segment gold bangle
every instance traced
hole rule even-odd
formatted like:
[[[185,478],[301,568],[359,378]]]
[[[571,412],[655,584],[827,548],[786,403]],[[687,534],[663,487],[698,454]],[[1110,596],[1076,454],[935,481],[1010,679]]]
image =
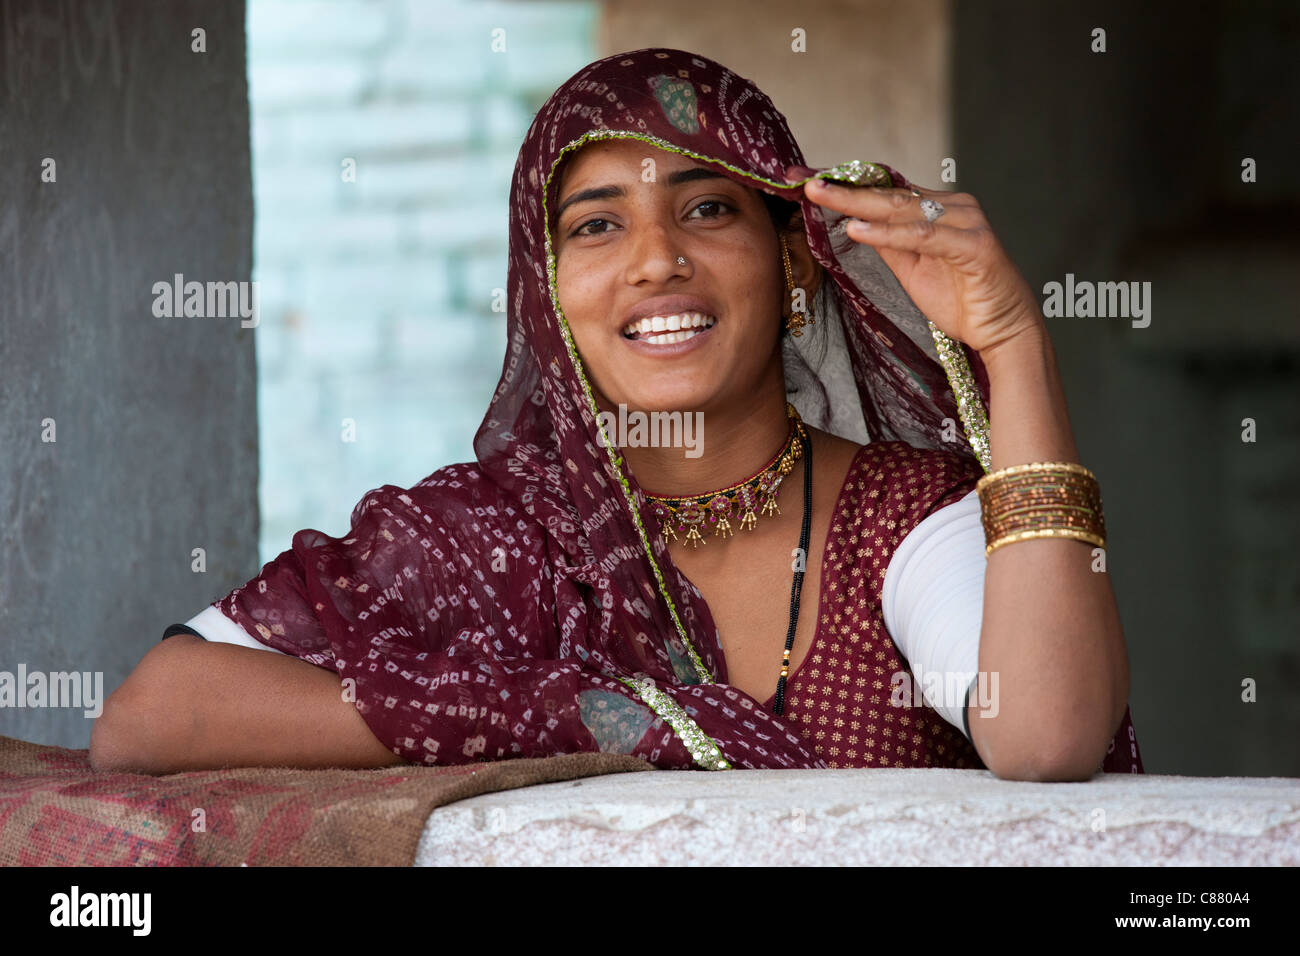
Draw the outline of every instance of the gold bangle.
[[[1071,462],[1033,462],[1009,466],[983,476],[976,485],[980,500],[986,540],[986,556],[1005,544],[1034,539],[1070,538],[1105,548],[1105,527],[1099,487],[1094,474],[1084,466]]]
[[[987,474],[980,478],[976,486],[977,490],[986,486],[1001,478],[1035,472],[1068,472],[1082,475],[1095,481],[1095,475],[1088,469],[1080,464],[1069,462],[1034,462],[1024,464],[1009,466]]]
[[[1097,535],[1086,531],[1056,528],[1040,528],[1006,535],[986,545],[986,557],[1003,545],[1031,539],[1046,538],[1074,539],[1083,541],[1105,549],[1104,539]]]

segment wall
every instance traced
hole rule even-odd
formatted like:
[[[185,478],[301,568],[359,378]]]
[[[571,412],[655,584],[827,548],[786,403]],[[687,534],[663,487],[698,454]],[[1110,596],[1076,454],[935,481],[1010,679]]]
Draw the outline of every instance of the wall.
[[[67,4],[14,0],[0,5],[0,263],[0,672],[100,672],[104,695],[111,691],[172,622],[255,573],[257,451],[253,333],[235,317],[154,317],[155,282],[248,280],[251,266],[252,226],[242,5],[209,0],[183,4]],[[91,723],[81,707],[0,708],[0,734],[67,746],[88,746]],[[206,52],[192,52],[191,30],[205,30]],[[191,570],[195,548],[205,549],[206,572]]]
[[[314,3],[250,0],[248,30],[255,220],[255,276],[261,284],[264,320],[257,333],[261,434],[261,559],[267,561],[289,546],[293,533],[309,526],[335,535],[347,532],[351,510],[367,491],[387,482],[407,487],[448,463],[474,460],[472,441],[500,375],[505,348],[505,312],[493,311],[494,291],[506,287],[509,184],[520,144],[536,110],[567,77],[593,59],[594,3],[533,4],[396,0]]]
[[[885,161],[922,185],[938,186],[938,160],[950,154],[949,31],[949,0],[909,0],[908,4],[869,0],[792,4],[775,0],[700,4],[691,0],[663,0],[650,6],[636,0],[608,0],[603,4],[599,55],[651,46],[682,48],[711,58],[757,83],[785,115],[809,165],[825,168],[852,159]],[[800,30],[802,52],[791,49]]]

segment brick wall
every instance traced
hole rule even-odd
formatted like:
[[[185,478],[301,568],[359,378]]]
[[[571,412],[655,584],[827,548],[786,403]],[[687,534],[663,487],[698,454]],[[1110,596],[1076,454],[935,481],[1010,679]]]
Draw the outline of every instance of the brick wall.
[[[254,277],[259,283],[261,324],[257,330],[260,444],[261,561],[287,548],[294,532],[308,526],[335,535],[346,531],[351,510],[368,489],[388,482],[406,487],[447,463],[473,460],[472,439],[498,379],[505,347],[505,315],[491,311],[493,289],[505,287],[509,183],[519,146],[534,113],[560,83],[593,59],[597,4],[331,0],[249,0],[247,25],[255,216]],[[504,29],[505,51],[493,51],[493,30]],[[355,160],[355,182],[344,181],[342,163]],[[355,441],[345,441],[344,419],[355,420]]]

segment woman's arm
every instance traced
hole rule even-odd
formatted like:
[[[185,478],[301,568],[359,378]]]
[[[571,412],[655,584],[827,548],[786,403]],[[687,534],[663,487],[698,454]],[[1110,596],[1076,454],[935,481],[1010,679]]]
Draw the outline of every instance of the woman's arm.
[[[978,669],[997,678],[997,716],[979,716],[977,708],[968,711],[973,743],[986,765],[1000,776],[1021,779],[1081,780],[1090,777],[1102,764],[1106,748],[1124,717],[1129,684],[1127,655],[1108,574],[1092,571],[1092,546],[1076,539],[1035,539],[1007,545],[988,556]],[[978,352],[990,377],[991,468],[1039,461],[1078,461],[1055,358],[1035,293],[1007,255],[974,195],[921,188],[832,188],[815,179],[804,188],[811,200],[861,220],[844,225],[847,237],[873,246],[895,275],[911,300],[940,331]]]
[[[336,673],[293,657],[225,643],[210,643],[192,635],[178,634],[154,646],[108,699],[92,730],[89,761],[95,770],[133,771],[157,774],[244,766],[263,766],[373,768],[407,763],[377,740],[352,702],[344,699],[341,681]]]
[[[1129,691],[1129,671],[1125,642],[1108,573],[1093,570],[1093,545],[1073,539],[1032,539],[1001,547],[988,556],[979,653],[979,671],[998,675],[997,716],[981,717],[975,694],[968,714],[972,741],[987,766],[1006,778],[1039,780],[1086,780],[1100,768],[1107,746],[1123,718]],[[1023,332],[979,354],[990,379],[991,469],[1037,461],[1079,462],[1055,356],[1040,314],[1026,319]]]

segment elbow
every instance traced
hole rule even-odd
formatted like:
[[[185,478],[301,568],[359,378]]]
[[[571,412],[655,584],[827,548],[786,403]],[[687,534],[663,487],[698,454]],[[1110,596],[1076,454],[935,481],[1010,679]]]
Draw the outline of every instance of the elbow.
[[[117,691],[106,699],[101,715],[94,721],[91,732],[88,757],[91,768],[97,772],[111,772],[123,770],[123,741],[119,726],[119,715],[120,705],[116,703]]]
[[[1031,751],[1025,754],[1002,758],[988,767],[999,779],[1038,782],[1081,782],[1089,780],[1100,770],[1104,757],[1104,751],[1100,754],[1093,748],[1084,749],[1070,748],[1055,752]]]
[[[139,730],[143,723],[135,717],[137,708],[128,688],[124,686],[119,688],[105,700],[102,714],[95,721],[92,727],[89,749],[89,764],[95,772],[147,772],[147,747],[143,747]]]
[[[1126,709],[1125,696],[1120,698],[1117,717],[1110,716],[1117,708],[1111,703],[1103,710],[1082,704],[1065,708],[1050,716],[1042,713],[1018,714],[1019,720],[1008,720],[1009,714],[990,720],[977,749],[987,768],[1001,779],[1042,782],[1080,782],[1089,780],[1101,770],[1107,750]],[[976,720],[973,716],[970,723],[975,726]]]
[[[1029,738],[1010,745],[995,746],[985,760],[986,767],[1000,779],[1039,782],[1080,782],[1089,780],[1101,769],[1110,737],[1100,740],[1096,734],[1036,734]]]
[[[92,726],[89,750],[89,764],[96,772],[129,772],[154,774],[168,772],[168,755],[176,751],[180,743],[175,726],[173,698],[168,692],[178,678],[170,658],[181,650],[182,642],[174,646],[160,645],[150,650],[123,683],[104,701],[103,710]],[[171,638],[170,642],[179,642],[179,636]]]

